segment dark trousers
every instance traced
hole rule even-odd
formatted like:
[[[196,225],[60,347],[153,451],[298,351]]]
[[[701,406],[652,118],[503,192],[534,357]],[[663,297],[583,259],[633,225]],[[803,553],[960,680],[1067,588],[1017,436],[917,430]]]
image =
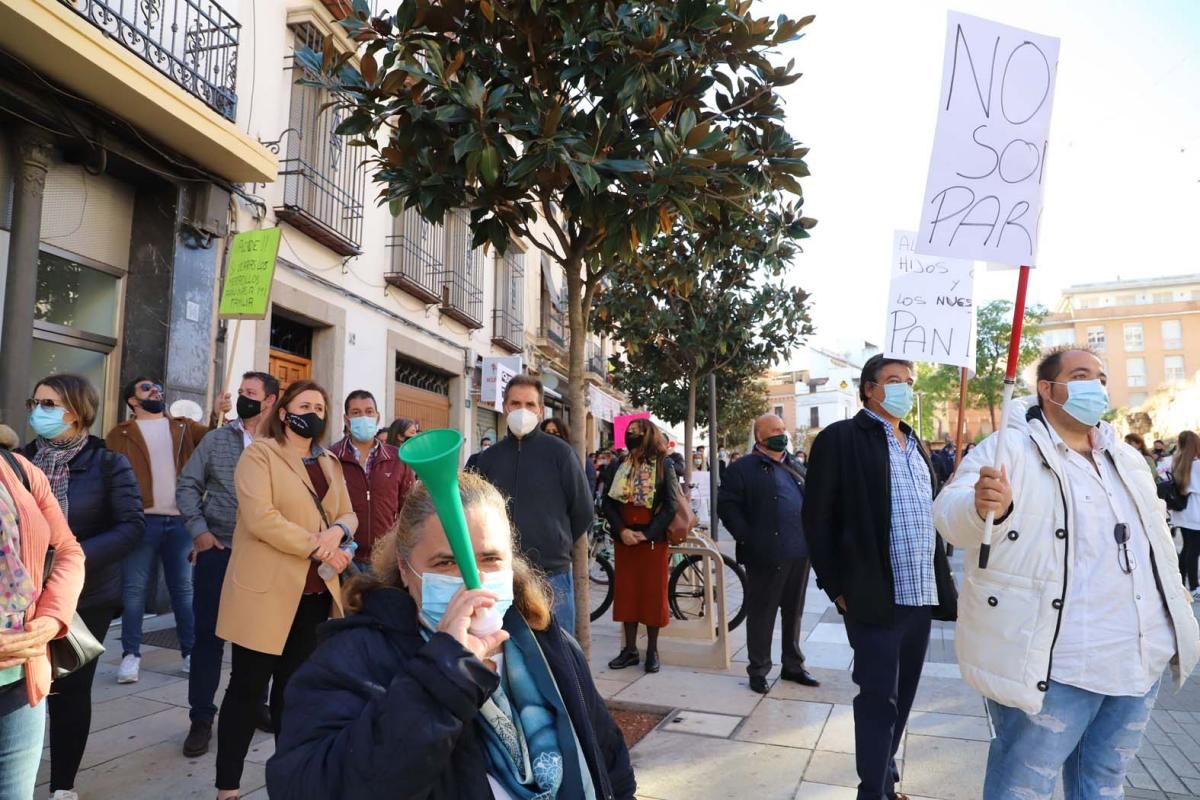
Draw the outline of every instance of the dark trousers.
[[[48,699],[49,735],[51,754],[50,791],[74,789],[76,777],[89,736],[92,708],[91,691],[99,660],[95,659],[77,671],[52,683]],[[103,642],[117,609],[113,607],[79,608],[78,614],[97,641]]]
[[[1179,557],[1180,569],[1184,582],[1189,590],[1195,590],[1200,582],[1198,578],[1198,559],[1200,559],[1200,530],[1194,530],[1180,527],[1179,531],[1182,538],[1183,549]]]
[[[223,549],[212,548],[196,555],[193,572],[193,611],[195,622],[195,642],[192,653],[188,695],[191,720],[211,723],[216,715],[215,695],[219,686],[225,642],[216,635],[216,626],[223,583],[232,551],[227,547]]]
[[[281,655],[265,654],[234,644],[232,648],[232,667],[230,679],[221,707],[218,723],[218,740],[216,789],[235,790],[239,788],[245,758],[254,735],[257,713],[263,692],[270,681],[271,687],[269,704],[276,739],[284,728],[284,691],[291,676],[316,648],[316,628],[328,618],[332,598],[329,594],[303,595]]]
[[[890,800],[895,797],[895,784],[899,778],[895,759],[918,686],[931,630],[931,607],[896,606],[894,621],[889,625],[870,625],[857,622],[847,615],[844,622],[855,656],[852,678],[860,690],[853,703],[855,724],[856,762],[859,779],[858,800]]]
[[[746,610],[748,664],[747,672],[750,677],[765,677],[772,668],[772,640],[777,612],[782,611],[783,640],[782,645],[782,670],[786,673],[798,672],[803,667],[804,658],[800,648],[801,622],[810,570],[809,558],[783,560],[778,565],[766,567],[747,565],[747,582],[744,600]]]

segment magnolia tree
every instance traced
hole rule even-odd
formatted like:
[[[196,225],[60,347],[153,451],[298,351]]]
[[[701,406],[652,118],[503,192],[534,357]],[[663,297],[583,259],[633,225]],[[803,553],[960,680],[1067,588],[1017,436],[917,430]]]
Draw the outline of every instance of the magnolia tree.
[[[799,201],[779,209],[755,204],[748,212],[727,210],[688,229],[657,237],[638,261],[618,265],[596,312],[596,329],[621,341],[624,350],[614,375],[618,386],[666,420],[676,422],[679,399],[683,399],[685,465],[690,479],[692,442],[697,419],[697,396],[711,374],[723,377],[726,391],[740,389],[794,349],[812,332],[803,289],[787,286],[786,277],[797,251],[796,242],[806,237],[813,221],[800,216]]]
[[[594,303],[614,265],[636,259],[644,242],[776,189],[800,194],[799,178],[808,174],[804,149],[786,131],[779,89],[799,79],[791,63],[776,64],[778,47],[796,38],[811,19],[754,17],[751,0],[402,0],[394,15],[371,17],[367,0],[354,0],[341,25],[359,46],[359,70],[328,41],[322,53],[306,51],[296,54],[311,76],[306,82],[328,88],[343,117],[337,131],[364,148],[380,198],[395,214],[412,207],[430,222],[440,222],[450,209],[468,208],[475,243],[504,251],[511,237],[522,237],[565,270],[570,337],[567,400],[575,415],[584,411],[584,346]],[[575,571],[581,639],[587,644],[586,540],[577,545]],[[584,455],[583,425],[572,425],[573,446]]]

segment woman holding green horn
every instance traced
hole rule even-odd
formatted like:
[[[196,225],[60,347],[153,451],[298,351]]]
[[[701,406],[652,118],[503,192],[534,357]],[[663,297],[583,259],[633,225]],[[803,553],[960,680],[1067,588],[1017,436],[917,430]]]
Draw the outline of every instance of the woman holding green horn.
[[[401,453],[422,479],[407,499],[395,527],[374,551],[373,577],[359,576],[344,591],[348,618],[327,623],[325,640],[288,686],[287,702],[308,711],[291,718],[268,765],[268,790],[275,800],[330,800],[371,797],[453,800],[594,800],[632,800],[636,787],[627,747],[593,682],[583,652],[552,620],[547,585],[513,549],[513,533],[503,497],[494,487],[473,473],[457,474],[457,445],[436,478],[410,458],[425,438],[450,432],[432,431],[413,439]]]

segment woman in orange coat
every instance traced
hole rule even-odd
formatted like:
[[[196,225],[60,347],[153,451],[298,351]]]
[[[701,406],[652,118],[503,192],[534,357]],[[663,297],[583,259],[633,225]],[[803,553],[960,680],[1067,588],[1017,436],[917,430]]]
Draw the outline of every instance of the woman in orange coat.
[[[47,646],[52,639],[66,636],[84,580],[84,554],[71,532],[45,474],[19,455],[0,457],[0,798],[32,797],[43,743],[47,704],[42,702],[49,690],[52,675]],[[56,553],[49,576],[43,574],[47,552],[52,546]]]

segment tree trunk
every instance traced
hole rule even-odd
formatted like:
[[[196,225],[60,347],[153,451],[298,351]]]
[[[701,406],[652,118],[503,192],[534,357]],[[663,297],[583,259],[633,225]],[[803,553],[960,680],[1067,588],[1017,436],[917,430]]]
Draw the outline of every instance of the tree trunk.
[[[568,325],[569,333],[567,402],[571,412],[570,433],[570,444],[576,451],[582,464],[587,455],[585,438],[587,413],[584,398],[584,363],[587,338],[587,322],[583,300],[582,262],[576,257],[564,263],[568,293]],[[586,532],[576,540],[572,556],[576,609],[576,638],[586,655],[590,656],[590,597],[588,576],[589,538]]]
[[[996,410],[995,403],[990,400],[988,405],[992,431],[997,432]]]
[[[685,483],[691,484],[693,444],[697,410],[697,388],[696,384],[697,378],[694,374],[688,377],[688,405],[685,423],[684,455],[685,469]]]

